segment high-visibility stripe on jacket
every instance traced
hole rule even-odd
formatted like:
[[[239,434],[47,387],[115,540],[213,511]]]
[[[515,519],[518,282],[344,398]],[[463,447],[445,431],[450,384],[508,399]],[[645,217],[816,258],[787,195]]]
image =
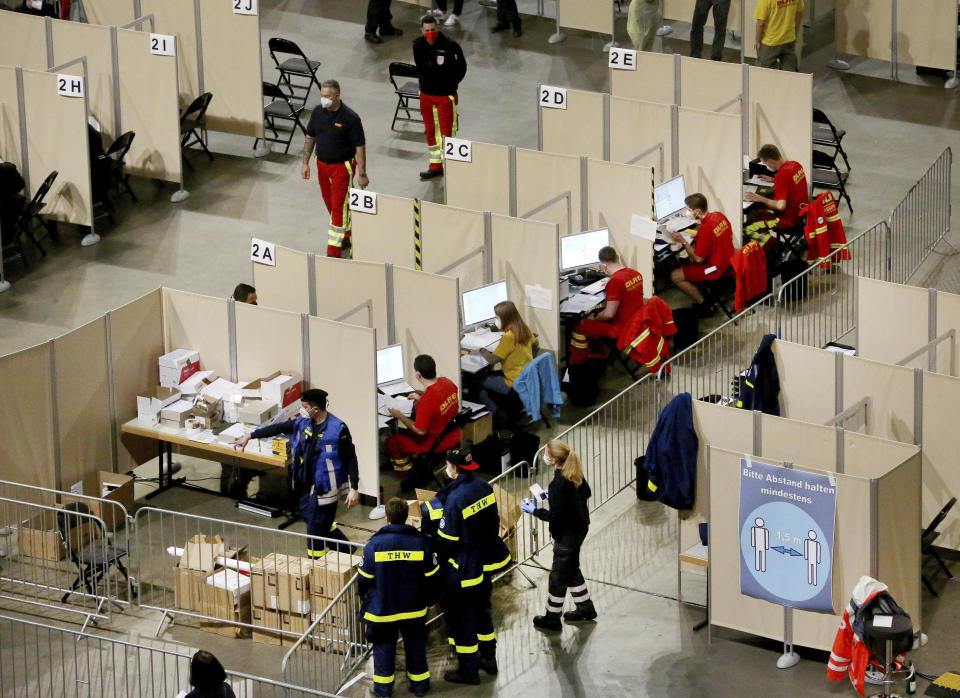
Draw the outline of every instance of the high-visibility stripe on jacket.
[[[804,208],[806,215],[805,233],[808,243],[808,250],[807,261],[812,264],[818,261],[823,269],[829,269],[831,264],[828,256],[837,249],[843,250],[834,257],[834,261],[849,260],[850,256],[846,246],[845,232],[839,214],[839,210],[831,192],[827,191],[819,195]]]
[[[617,343],[618,348],[635,361],[643,365],[650,371],[656,373],[669,355],[669,346],[667,340],[677,332],[669,306],[657,296],[653,296],[624,326]]]

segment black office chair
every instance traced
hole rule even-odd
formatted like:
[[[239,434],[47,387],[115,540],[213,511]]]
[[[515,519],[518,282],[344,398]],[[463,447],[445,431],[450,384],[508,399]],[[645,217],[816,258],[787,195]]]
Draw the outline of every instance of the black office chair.
[[[277,87],[284,86],[288,92],[290,98],[300,102],[305,105],[314,84],[321,90],[321,84],[315,75],[322,62],[309,59],[295,42],[283,38],[275,37],[268,40],[268,46],[270,54],[280,75],[277,83]],[[296,83],[291,78],[306,78],[306,83]]]
[[[56,513],[60,537],[72,561],[77,568],[79,574],[71,586],[71,590],[66,592],[60,602],[64,603],[82,583],[88,595],[96,596],[96,589],[102,579],[110,572],[114,564],[128,582],[129,575],[121,559],[129,554],[127,550],[109,544],[102,538],[96,538],[97,534],[106,534],[97,528],[92,532],[96,543],[89,546],[71,544],[73,530],[80,526],[90,526],[94,520],[77,514],[89,514],[90,510],[85,503],[71,503],[64,506],[62,511]]]
[[[846,190],[845,185],[849,176],[849,171],[841,173],[836,162],[836,156],[816,149],[813,152],[813,160],[812,183],[814,187],[824,188],[837,190],[842,198],[846,200],[849,210],[852,215],[852,207],[850,198]]]
[[[419,71],[415,65],[402,62],[392,62],[389,66],[389,79],[393,86],[398,100],[391,125],[391,130],[395,130],[396,121],[423,123],[419,105],[420,96],[419,89]],[[401,84],[398,83],[397,78],[413,78]],[[398,116],[401,110],[405,112],[405,117]]]
[[[284,153],[288,154],[296,126],[306,135],[305,129],[300,119],[300,115],[304,108],[303,104],[294,105],[286,94],[279,86],[266,82],[262,82],[263,95],[270,101],[264,108],[264,118],[265,134],[262,140],[269,142],[283,143],[285,147]],[[282,137],[277,122],[290,122],[289,129],[283,128],[286,138]],[[266,128],[273,132],[272,138],[266,134]],[[257,138],[254,144],[255,149],[261,139]]]
[[[196,98],[187,108],[182,115],[180,120],[181,148],[184,152],[183,161],[191,171],[195,170],[186,157],[185,151],[188,147],[199,144],[210,160],[213,161],[213,156],[208,149],[205,140],[205,114],[213,95],[209,91]]]
[[[940,533],[937,529],[958,500],[953,496],[942,508],[927,527],[921,532],[921,555],[931,556],[949,579],[954,577],[932,544],[939,537]],[[921,580],[929,592],[935,597],[939,595],[932,586],[932,578],[924,574],[921,565]],[[936,575],[940,570],[935,570]]]
[[[26,267],[30,266],[21,243],[21,237],[27,237],[40,252],[43,256],[47,255],[39,240],[33,234],[33,227],[36,222],[44,227],[51,236],[55,238],[55,232],[46,221],[39,216],[40,212],[45,206],[45,198],[58,176],[58,171],[52,171],[41,185],[32,199],[24,207],[13,224],[13,232],[9,239],[3,241],[5,262],[20,259]],[[6,254],[8,249],[17,251],[15,255]]]
[[[125,158],[136,135],[132,130],[122,134],[113,142],[105,153],[105,157],[110,160],[110,188],[115,188],[119,191],[121,187],[129,194],[134,202],[138,200],[129,183],[129,175],[124,172]]]
[[[699,284],[698,287],[704,297],[704,303],[705,307],[717,307],[721,309],[728,319],[732,319],[736,314],[729,309],[729,303],[735,294],[736,284],[733,268],[730,266],[727,271],[719,280],[708,283]]]
[[[824,112],[817,108],[813,108],[812,113],[813,144],[834,148],[834,158],[839,153],[845,162],[847,171],[850,171],[850,165],[847,155],[842,146],[842,140],[845,134],[845,130],[836,128]]]
[[[461,412],[452,419],[434,441],[430,448],[427,452],[411,455],[412,472],[401,484],[401,491],[408,492],[419,486],[425,485],[432,479],[438,488],[444,486],[439,476],[445,465],[445,457],[446,449],[440,450],[439,446],[450,433],[457,429],[462,429],[469,421],[470,413],[462,409]]]

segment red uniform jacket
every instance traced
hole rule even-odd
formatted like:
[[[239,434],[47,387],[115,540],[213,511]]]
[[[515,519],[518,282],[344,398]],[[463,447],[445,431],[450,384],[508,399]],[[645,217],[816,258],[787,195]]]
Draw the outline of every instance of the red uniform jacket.
[[[677,332],[669,306],[657,296],[653,296],[623,327],[617,343],[618,348],[639,363],[647,367],[652,373],[656,373],[669,355],[669,351],[667,339]]]
[[[758,241],[752,241],[735,252],[732,259],[732,265],[736,279],[735,308],[736,312],[742,312],[749,301],[764,293],[767,287],[766,264],[766,255],[762,246]]]
[[[850,260],[850,256],[846,246],[845,232],[839,214],[838,206],[832,194],[828,191],[819,195],[802,210],[806,212],[805,234],[808,242],[808,262],[812,264],[819,260],[823,269],[829,269],[831,262],[827,257],[836,250],[842,248],[841,252],[834,257],[834,261]]]

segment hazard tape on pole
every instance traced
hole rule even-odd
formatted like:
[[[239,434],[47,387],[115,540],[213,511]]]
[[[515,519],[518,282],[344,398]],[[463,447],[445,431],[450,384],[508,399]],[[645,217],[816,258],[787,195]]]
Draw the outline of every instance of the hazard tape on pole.
[[[414,201],[414,226],[415,248],[415,268],[422,271],[421,230],[421,200],[415,197]]]

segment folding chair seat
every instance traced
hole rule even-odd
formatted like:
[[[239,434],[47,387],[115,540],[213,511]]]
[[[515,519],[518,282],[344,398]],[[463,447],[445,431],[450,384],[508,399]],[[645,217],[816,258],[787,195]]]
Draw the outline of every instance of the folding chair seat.
[[[264,81],[262,85],[264,97],[271,101],[264,108],[264,117],[265,133],[263,140],[267,142],[283,143],[285,147],[284,154],[288,153],[296,127],[306,136],[305,128],[299,118],[304,108],[303,104],[294,105],[286,94],[280,87]],[[289,129],[282,129],[286,135],[285,139],[281,134],[281,130],[278,130],[278,122],[289,122]],[[273,137],[266,135],[266,128],[273,133]],[[254,144],[255,149],[260,141],[259,137]]]
[[[181,148],[184,152],[188,147],[199,144],[212,163],[213,157],[206,145],[205,138],[205,114],[213,95],[208,92],[196,98],[187,108],[182,115],[180,123],[181,143]],[[192,172],[194,168],[183,153],[183,161]]]
[[[850,172],[840,172],[836,162],[836,153],[832,156],[828,153],[813,149],[813,168],[811,181],[814,188],[824,188],[837,190],[842,198],[846,200],[849,210],[852,215],[852,208],[851,201],[845,186]]]
[[[842,157],[845,163],[847,171],[851,170],[848,158],[842,146],[842,140],[845,135],[846,131],[835,127],[823,111],[814,107],[812,112],[813,144],[818,145],[825,146],[834,148],[834,158],[839,153]]]
[[[419,105],[420,96],[419,87],[419,71],[415,65],[402,62],[392,62],[389,66],[389,78],[398,99],[390,129],[394,131],[397,121],[423,123]],[[400,84],[397,79],[413,78]],[[404,111],[404,117],[399,115],[399,111]]]
[[[733,268],[730,266],[721,278],[715,281],[709,283],[697,284],[704,298],[703,305],[708,308],[713,307],[719,307],[728,318],[732,319],[734,315],[728,307],[728,303],[735,291],[736,281]]]
[[[940,533],[937,529],[958,500],[953,496],[938,513],[927,527],[921,534],[921,555],[932,557],[938,565],[938,571],[942,570],[950,579],[954,577],[932,544],[939,537]],[[921,580],[929,592],[935,597],[939,595],[932,586],[932,578],[927,576],[923,571],[923,563],[921,563]]]
[[[135,137],[135,132],[129,131],[120,135],[111,145],[104,155],[110,160],[110,187],[123,188],[135,202],[138,200],[129,183],[129,174],[124,172],[125,158]]]
[[[29,266],[26,255],[21,243],[21,237],[27,237],[44,257],[47,253],[33,233],[34,224],[38,222],[56,240],[55,229],[40,217],[40,212],[45,206],[44,199],[51,188],[58,175],[58,171],[52,171],[41,185],[32,199],[23,208],[13,225],[13,232],[9,239],[3,239],[4,257],[5,262],[20,259],[25,266]],[[7,256],[8,249],[16,250],[16,256]]]
[[[290,98],[305,105],[314,85],[321,90],[321,85],[316,74],[322,62],[309,59],[295,42],[284,38],[274,37],[267,42],[270,54],[280,75],[276,84],[285,87]],[[305,78],[306,82],[294,82],[291,78]]]
[[[63,507],[63,511],[57,514],[57,520],[60,537],[78,571],[78,575],[71,586],[71,590],[65,593],[60,602],[65,603],[75,590],[79,589],[82,584],[86,593],[92,596],[97,596],[97,588],[101,580],[109,574],[111,568],[115,565],[125,579],[129,581],[129,575],[121,559],[129,554],[126,549],[110,544],[103,538],[97,538],[97,534],[106,534],[100,529],[93,531],[93,543],[79,548],[70,544],[72,530],[78,526],[88,525],[90,518],[76,514],[90,514],[89,507],[83,503],[69,503]]]

